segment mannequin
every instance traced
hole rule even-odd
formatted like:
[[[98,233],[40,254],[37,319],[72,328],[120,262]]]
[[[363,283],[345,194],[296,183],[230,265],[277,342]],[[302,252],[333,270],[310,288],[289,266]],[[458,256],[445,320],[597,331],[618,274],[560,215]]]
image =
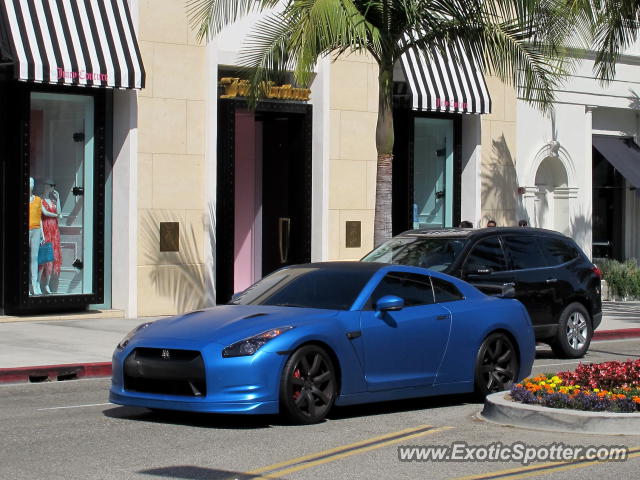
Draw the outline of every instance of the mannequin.
[[[59,193],[55,189],[55,183],[52,179],[48,178],[44,180],[44,189],[42,199],[43,212],[42,225],[42,229],[44,237],[44,242],[50,242],[52,246],[54,257],[53,261],[39,265],[40,273],[40,286],[45,294],[52,294],[50,287],[51,279],[59,276],[61,269],[62,258],[61,257],[60,234],[58,220],[62,218]],[[54,281],[54,286],[58,283]]]
[[[42,215],[49,216],[57,216],[57,214],[52,214],[45,209],[42,204],[42,199],[33,193],[35,182],[32,176],[30,179],[29,216],[29,250],[30,259],[29,266],[31,294],[36,295],[43,295],[39,284],[38,271],[38,253],[40,244],[44,241],[44,235],[42,229]]]

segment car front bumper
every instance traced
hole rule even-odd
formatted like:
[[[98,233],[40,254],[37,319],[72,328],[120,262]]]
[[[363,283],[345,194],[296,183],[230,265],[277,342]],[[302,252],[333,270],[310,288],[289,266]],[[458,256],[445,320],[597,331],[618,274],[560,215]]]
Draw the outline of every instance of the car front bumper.
[[[216,345],[197,348],[192,345],[154,342],[155,344],[135,345],[120,352],[114,352],[112,363],[112,383],[108,400],[118,405],[198,412],[253,414],[274,414],[279,412],[278,396],[280,376],[286,357],[275,352],[259,351],[253,356],[225,358],[221,354],[221,347]],[[199,368],[194,367],[193,376],[189,370],[190,363],[173,362],[162,357],[162,351],[168,351],[171,358],[175,353],[186,352],[199,353],[201,360]],[[134,358],[136,349],[157,352],[157,358],[144,359]],[[198,388],[191,388],[190,378],[200,378],[204,375],[205,383],[195,383]],[[177,383],[182,388],[176,389]]]

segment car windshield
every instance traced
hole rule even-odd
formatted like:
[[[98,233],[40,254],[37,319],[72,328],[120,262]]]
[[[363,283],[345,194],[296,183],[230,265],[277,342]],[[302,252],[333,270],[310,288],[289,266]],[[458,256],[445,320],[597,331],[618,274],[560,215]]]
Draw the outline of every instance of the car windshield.
[[[259,281],[231,300],[230,304],[241,305],[273,305],[338,310],[349,310],[356,298],[371,276],[372,271],[357,269],[330,269],[311,266],[305,267],[286,268],[273,273]]]
[[[427,268],[437,271],[445,271],[450,266],[467,243],[467,239],[461,238],[429,238],[416,236],[414,237],[397,237],[386,242],[364,257],[361,261],[388,263],[416,266]]]

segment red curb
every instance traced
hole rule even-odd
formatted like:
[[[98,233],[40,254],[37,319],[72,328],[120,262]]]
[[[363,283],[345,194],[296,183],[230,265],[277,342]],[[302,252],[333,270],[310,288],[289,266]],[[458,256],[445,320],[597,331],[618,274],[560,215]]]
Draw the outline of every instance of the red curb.
[[[0,369],[0,383],[41,382],[59,380],[66,380],[95,377],[107,377],[111,375],[112,367],[111,362],[104,362],[100,363],[70,364],[60,365],[38,366],[10,368],[4,368]]]
[[[598,331],[594,332],[593,340],[609,340],[616,339],[633,338],[640,337],[640,328],[632,328],[630,329],[606,330],[602,331]]]

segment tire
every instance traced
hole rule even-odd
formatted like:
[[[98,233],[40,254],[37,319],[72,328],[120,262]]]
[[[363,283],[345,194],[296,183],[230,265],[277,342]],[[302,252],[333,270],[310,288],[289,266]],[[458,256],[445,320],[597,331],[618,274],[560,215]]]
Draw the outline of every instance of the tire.
[[[323,420],[331,409],[337,396],[337,383],[335,367],[330,357],[324,349],[316,345],[306,345],[295,351],[288,360],[283,370],[280,382],[280,401],[281,413],[291,421],[298,424],[310,424],[317,423]]]
[[[476,358],[475,371],[474,378],[476,395],[483,399],[488,394],[510,389],[513,383],[516,381],[519,369],[519,363],[518,354],[513,342],[506,334],[499,332],[495,332],[486,337],[479,349]]]
[[[584,306],[579,303],[575,302],[568,305],[560,315],[556,337],[550,344],[555,354],[564,358],[579,358],[585,355],[588,350],[593,334],[592,322],[590,316]]]

